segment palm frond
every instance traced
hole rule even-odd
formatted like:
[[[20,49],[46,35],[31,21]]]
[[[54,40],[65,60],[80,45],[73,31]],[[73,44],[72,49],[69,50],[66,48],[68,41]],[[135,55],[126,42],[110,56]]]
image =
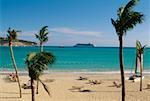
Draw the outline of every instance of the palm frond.
[[[11,28],[9,27],[7,31],[9,34],[11,32]]]
[[[43,86],[45,90],[48,94],[50,96],[51,96],[48,86],[42,82],[43,81],[39,79],[39,80]]]
[[[142,48],[144,48],[142,49],[146,48],[147,45],[144,45]]]
[[[52,53],[48,52],[43,52],[35,53],[37,52],[33,52],[29,54],[28,53],[25,63],[27,64],[29,72],[29,76],[35,80],[37,80],[39,77],[43,72],[43,71],[48,69],[48,65],[47,67],[48,64],[53,64],[55,60],[55,58]]]
[[[136,43],[136,47],[138,50],[142,48],[142,46],[140,42],[140,41],[137,40]]]
[[[124,7],[120,7],[117,11],[117,14],[120,19],[124,10]]]
[[[44,32],[48,31],[47,27],[49,26],[45,26],[43,27],[42,27],[39,34],[40,34],[41,37],[44,33]]]
[[[48,37],[44,37],[46,38],[43,38],[43,42],[47,42],[48,41]]]
[[[39,39],[39,35],[35,34],[36,38]]]
[[[41,28],[37,36],[37,33],[36,35],[36,39],[38,36],[38,38],[40,42],[41,43],[49,41],[44,39],[47,38],[48,33],[49,33],[47,28],[49,27],[47,26],[45,26]]]
[[[46,58],[43,60],[45,62],[45,64],[53,64],[55,61],[56,59],[55,56],[52,53],[49,52],[42,52],[42,57]],[[44,60],[45,60],[45,61]]]
[[[145,49],[147,45],[144,45],[141,49],[141,54],[145,53],[144,52],[144,48]]]
[[[142,46],[141,42],[137,40],[136,43],[136,47],[138,54],[143,54],[144,52],[144,48],[145,50],[146,45]]]
[[[27,55],[27,59],[25,60],[30,61],[31,61],[36,55],[38,53],[34,52],[32,52]]]
[[[112,24],[114,27],[116,31],[117,35],[123,34],[122,33],[120,30],[121,25],[119,20],[117,19],[115,22],[112,18],[111,20]]]
[[[14,31],[11,35],[12,39],[15,40],[17,39],[17,33]]]
[[[48,26],[44,26],[44,28],[43,26],[41,30],[45,30],[49,27]]]
[[[11,40],[16,40],[17,38],[17,33],[20,32],[21,32],[21,31],[13,29],[11,30],[10,26],[7,31],[8,33],[7,37],[8,37],[9,40],[11,37]]]
[[[111,22],[114,27],[116,27],[116,23],[111,17]]]
[[[127,32],[125,31],[128,30],[135,28],[133,27],[135,26],[139,23],[142,23],[144,20],[144,15],[139,12],[131,12],[129,16],[128,15],[128,19],[127,17],[125,21],[124,19],[124,23],[123,23],[121,28],[120,28],[123,32]]]
[[[126,5],[124,8],[123,15],[125,14],[125,15],[130,11],[132,11],[130,10],[134,8],[133,7],[137,4],[139,0],[130,0]]]
[[[46,37],[49,33],[50,32],[47,32],[43,33],[43,36]]]
[[[133,11],[133,9],[132,9],[136,4],[139,0],[130,0],[128,4],[124,7],[120,7],[117,12],[118,17],[117,20],[115,20],[111,19],[112,24],[115,28],[116,29],[116,33],[119,35],[125,35],[128,30],[132,29],[138,24],[142,23],[144,20],[144,15],[142,13]]]

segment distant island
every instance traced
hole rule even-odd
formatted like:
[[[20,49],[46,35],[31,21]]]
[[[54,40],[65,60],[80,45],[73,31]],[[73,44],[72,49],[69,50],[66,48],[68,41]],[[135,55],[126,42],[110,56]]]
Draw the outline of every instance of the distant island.
[[[17,40],[13,42],[13,46],[36,46],[38,44],[35,42],[25,40],[17,39]],[[1,37],[0,38],[0,46],[8,46],[8,42],[9,43],[7,38]]]
[[[96,47],[94,45],[90,43],[86,44],[79,43],[73,46],[74,47]]]

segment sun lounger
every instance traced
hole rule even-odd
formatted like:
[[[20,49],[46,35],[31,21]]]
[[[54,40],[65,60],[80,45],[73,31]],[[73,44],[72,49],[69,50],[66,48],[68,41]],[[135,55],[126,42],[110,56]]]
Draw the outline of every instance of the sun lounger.
[[[85,90],[80,90],[80,92],[92,92],[92,91],[88,89],[83,89]]]
[[[22,88],[27,89],[31,89],[31,82],[30,79],[27,83],[22,85]]]
[[[89,78],[85,77],[80,76],[79,79],[76,80],[89,80],[87,79]]]
[[[92,91],[88,89],[84,89],[83,90],[84,86],[72,86],[72,88],[68,90],[74,90],[72,91],[77,90],[79,92],[90,92]]]
[[[11,72],[8,76],[9,80],[15,82],[17,81],[17,77],[16,74],[12,73]]]
[[[96,80],[89,80],[89,84],[96,85],[97,84],[101,84],[103,82]]]
[[[139,82],[141,78],[141,77],[138,77],[134,78],[133,82]],[[144,75],[142,78],[143,79],[144,79]]]
[[[120,88],[121,86],[121,84],[120,84],[116,81],[113,82],[113,83],[115,87]]]
[[[140,74],[135,74],[131,76],[127,79],[129,80],[133,80],[133,82],[139,82],[141,78]],[[144,79],[144,76],[142,76],[142,79]]]
[[[79,91],[83,88],[85,87],[83,86],[72,86],[72,88],[68,90],[79,90]]]
[[[31,89],[31,85],[23,84],[22,88],[27,89]]]

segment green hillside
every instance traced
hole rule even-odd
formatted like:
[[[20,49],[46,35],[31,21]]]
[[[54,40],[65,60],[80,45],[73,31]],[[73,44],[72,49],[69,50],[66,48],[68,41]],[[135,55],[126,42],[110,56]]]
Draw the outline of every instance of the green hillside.
[[[15,46],[36,46],[38,44],[35,42],[30,41],[19,39],[13,42],[14,47]],[[0,37],[0,46],[8,46],[8,39],[3,37]]]

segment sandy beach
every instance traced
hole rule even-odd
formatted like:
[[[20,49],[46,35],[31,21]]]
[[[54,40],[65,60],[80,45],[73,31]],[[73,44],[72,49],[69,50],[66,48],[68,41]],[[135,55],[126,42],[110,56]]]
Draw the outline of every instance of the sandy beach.
[[[118,74],[101,74],[75,73],[54,73],[50,74],[44,74],[41,78],[48,86],[51,92],[51,97],[49,97],[47,93],[44,90],[41,84],[40,85],[39,89],[39,93],[36,97],[36,101],[120,101],[121,97],[121,88],[113,87],[112,86],[114,81],[120,82],[120,75]],[[29,89],[22,89],[23,97],[19,98],[17,82],[10,82],[5,79],[7,75],[2,75],[1,73],[0,80],[0,101],[31,101],[31,90]],[[150,83],[150,76],[145,76],[144,80],[143,81],[143,90],[141,93],[139,90],[139,82],[134,82],[127,80],[126,81],[126,97],[127,101],[149,101],[150,97],[150,89],[146,89],[148,83]],[[83,90],[89,90],[92,92],[80,92],[77,90],[69,90],[73,87],[72,86],[80,87],[80,86],[84,87]],[[22,75],[20,76],[21,82],[21,84],[26,83],[29,79],[30,78],[26,75]],[[102,82],[101,84],[95,84],[97,85],[88,84],[89,80],[98,80]],[[86,77],[89,79],[87,80],[77,80],[80,76]],[[50,82],[51,79],[54,79],[54,82]],[[128,76],[127,74],[126,77]]]

